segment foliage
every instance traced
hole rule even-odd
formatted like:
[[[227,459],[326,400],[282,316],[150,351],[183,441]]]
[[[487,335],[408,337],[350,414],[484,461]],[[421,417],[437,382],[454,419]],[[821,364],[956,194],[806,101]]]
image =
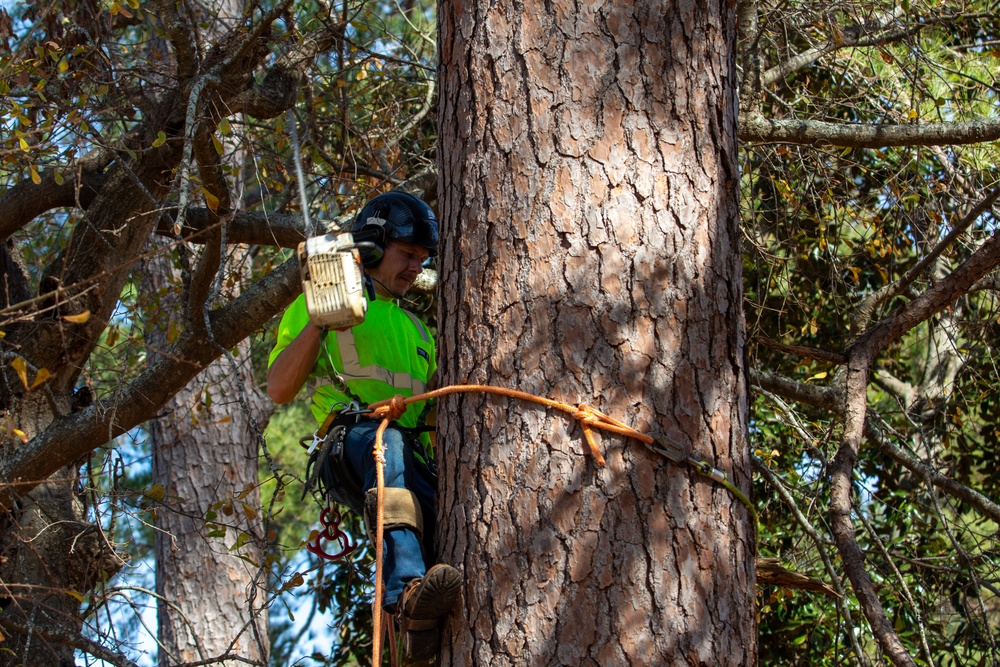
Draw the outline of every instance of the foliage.
[[[374,193],[397,185],[423,191],[433,179],[434,112],[434,12],[426,6],[361,2],[253,4],[242,16],[227,15],[224,4],[127,1],[110,3],[70,2],[16,5],[0,13],[0,138],[4,283],[5,380],[1,397],[8,439],[2,450],[3,504],[57,484],[49,475],[64,466],[79,470],[78,459],[154,417],[167,398],[215,358],[225,355],[234,368],[250,360],[234,358],[237,342],[257,332],[293,298],[298,287],[294,248],[305,232],[292,159],[292,121],[300,138],[308,205],[313,217],[332,225]],[[241,545],[258,539],[272,546],[264,563],[272,596],[301,594],[308,582],[317,609],[332,609],[346,620],[344,656],[370,640],[369,620],[351,605],[371,575],[364,550],[349,565],[316,569],[296,558],[308,516],[295,485],[301,461],[275,437],[276,450],[261,479],[272,491],[261,508],[247,504],[248,495],[221,496],[203,520],[205,535],[239,558],[248,558]],[[84,486],[69,484],[90,499],[90,510],[79,513],[68,495],[64,511],[77,514],[80,529],[110,550],[113,544],[95,526],[124,541],[114,551],[135,549],[132,560],[143,560],[150,515],[173,510],[177,500],[149,480],[147,466],[122,468],[116,440],[88,469]],[[52,618],[53,637],[75,637],[84,621],[97,645],[79,638],[68,643],[97,657],[121,662],[135,635],[112,639],[119,616],[95,614],[109,600],[130,595],[128,581],[64,580],[57,565],[44,589],[88,599],[85,616],[68,606]],[[0,553],[12,557],[0,580],[10,585],[26,567],[28,535],[5,531]],[[220,402],[206,389],[192,419],[226,420],[226,411],[243,409],[240,397]],[[37,602],[20,591],[0,622],[8,639]],[[150,262],[164,254],[178,271],[163,285],[150,285]],[[44,554],[52,563],[76,544],[72,534]],[[149,336],[168,311],[174,314],[163,341]],[[251,356],[259,361],[270,341],[257,337]],[[55,407],[50,415],[34,406],[42,392]],[[259,520],[267,528],[259,533],[237,526]],[[250,157],[234,166],[230,151]],[[296,416],[278,417],[289,431]],[[29,665],[47,661],[23,655]]]
[[[752,365],[759,372],[752,433],[757,465],[774,473],[772,482],[758,475],[755,491],[762,510],[761,552],[825,580],[845,577],[839,565],[828,571],[821,556],[836,564],[829,513],[830,467],[845,438],[841,397],[832,409],[805,396],[812,386],[843,394],[850,348],[866,331],[948,275],[993,235],[997,219],[987,209],[954,241],[945,238],[997,183],[998,144],[936,145],[840,149],[836,146],[750,143],[744,146],[741,213],[746,242],[744,271]],[[876,360],[868,393],[869,431],[854,469],[854,520],[857,538],[889,622],[911,654],[933,664],[998,664],[997,523],[888,456],[880,438],[989,498],[998,498],[995,413],[998,307],[993,284],[988,277],[945,310],[906,331]],[[776,118],[856,124],[920,124],[997,119],[998,23],[987,3],[783,5],[760,3],[756,50],[744,43],[744,64],[749,53],[759,57],[763,84],[757,101],[748,99],[749,78],[744,78],[744,111]],[[886,662],[877,644],[864,635],[854,656],[848,639],[863,614],[845,579],[846,603],[765,589],[761,595],[761,664]],[[814,58],[779,72],[773,68],[810,52]],[[797,390],[775,385],[773,375],[796,381]],[[918,265],[939,244],[942,251],[928,265]],[[805,520],[818,532],[815,540],[802,531]],[[784,500],[776,493],[777,478],[786,492]],[[799,521],[790,513],[792,502],[802,514]]]

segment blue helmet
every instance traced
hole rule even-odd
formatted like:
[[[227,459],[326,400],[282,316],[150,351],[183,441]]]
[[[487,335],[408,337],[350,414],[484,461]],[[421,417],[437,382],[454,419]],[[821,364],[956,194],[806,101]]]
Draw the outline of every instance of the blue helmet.
[[[439,237],[436,217],[428,205],[417,197],[403,191],[391,191],[370,199],[357,215],[351,227],[355,242],[359,244],[359,250],[363,265],[368,268],[377,266],[383,257],[386,246],[391,240],[417,244],[427,249],[430,256],[436,256]]]

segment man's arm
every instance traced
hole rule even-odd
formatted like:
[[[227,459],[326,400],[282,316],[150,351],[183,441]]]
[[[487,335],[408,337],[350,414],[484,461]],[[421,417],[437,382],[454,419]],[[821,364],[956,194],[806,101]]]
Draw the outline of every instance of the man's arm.
[[[309,323],[279,354],[268,368],[267,379],[267,393],[275,403],[284,404],[293,400],[307,380],[317,360],[322,339],[322,329]]]

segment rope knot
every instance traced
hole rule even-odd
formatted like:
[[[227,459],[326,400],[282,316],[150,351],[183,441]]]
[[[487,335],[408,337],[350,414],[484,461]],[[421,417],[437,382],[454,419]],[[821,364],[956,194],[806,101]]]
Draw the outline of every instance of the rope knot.
[[[372,416],[377,419],[398,420],[405,413],[407,408],[406,399],[404,396],[397,394],[386,402],[372,407]]]
[[[582,403],[577,406],[576,412],[572,415],[583,424],[589,426],[597,423],[601,421],[599,414],[594,411],[595,410],[586,404]]]
[[[599,466],[605,466],[605,460],[597,445],[593,435],[592,426],[599,424],[602,420],[603,415],[584,403],[580,403],[573,415],[576,419],[580,421],[586,441],[592,455]]]

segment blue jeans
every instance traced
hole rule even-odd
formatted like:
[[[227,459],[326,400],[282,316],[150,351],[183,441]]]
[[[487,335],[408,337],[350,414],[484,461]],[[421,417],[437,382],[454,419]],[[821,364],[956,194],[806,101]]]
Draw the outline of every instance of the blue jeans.
[[[425,545],[430,545],[434,535],[435,515],[435,495],[434,478],[426,464],[417,459],[403,432],[390,425],[383,435],[385,461],[384,472],[384,486],[388,488],[406,488],[415,494],[423,512]],[[408,528],[397,528],[384,532],[383,569],[383,581],[385,588],[383,606],[390,607],[396,604],[407,581],[425,575],[427,567],[420,538],[415,531]],[[344,465],[365,493],[377,485],[377,472],[373,453],[379,421],[362,421],[348,427],[344,443]]]

